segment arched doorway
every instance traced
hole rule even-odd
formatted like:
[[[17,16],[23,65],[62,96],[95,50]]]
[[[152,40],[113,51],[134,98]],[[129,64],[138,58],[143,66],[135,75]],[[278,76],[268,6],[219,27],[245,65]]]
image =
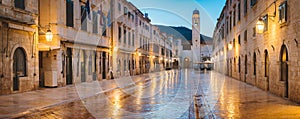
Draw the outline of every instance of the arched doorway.
[[[247,56],[246,54],[245,56],[245,64],[243,65],[245,65],[244,69],[245,67],[244,71],[245,69],[244,74],[245,72],[244,76],[244,80],[246,83],[247,78],[247,74],[248,72],[247,67],[248,69],[247,65],[248,65],[247,59],[248,61]]]
[[[19,89],[19,77],[26,76],[26,57],[25,50],[22,48],[20,47],[16,49],[13,56],[13,91],[18,91]]]
[[[285,82],[284,97],[288,98],[289,95],[288,94],[289,91],[288,90],[289,85],[288,84],[288,63],[287,65],[288,59],[288,53],[286,45],[282,45],[280,53],[280,81],[281,81]]]
[[[190,59],[186,57],[185,59],[184,57],[184,68],[190,68]]]
[[[256,57],[256,53],[254,51],[253,58],[253,74],[255,77],[257,72],[256,71],[256,66],[257,62]]]
[[[241,59],[242,58],[238,57],[238,70],[239,76],[239,80],[241,80]]]
[[[230,59],[229,62],[229,76],[232,77],[232,59]]]
[[[269,60],[268,51],[266,50],[265,49],[264,54],[265,58],[264,56],[265,65],[264,63],[265,75],[267,85],[266,89],[268,92],[269,88]]]

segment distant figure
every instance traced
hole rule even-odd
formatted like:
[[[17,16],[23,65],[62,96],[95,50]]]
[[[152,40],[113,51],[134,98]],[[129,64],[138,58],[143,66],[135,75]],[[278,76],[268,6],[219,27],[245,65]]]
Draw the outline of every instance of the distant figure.
[[[112,68],[113,67],[110,67],[109,72],[111,79],[114,79]]]

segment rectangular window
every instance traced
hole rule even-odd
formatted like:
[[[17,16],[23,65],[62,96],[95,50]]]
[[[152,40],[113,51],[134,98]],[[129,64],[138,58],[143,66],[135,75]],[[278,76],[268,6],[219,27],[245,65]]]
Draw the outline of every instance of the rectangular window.
[[[128,45],[132,44],[131,43],[131,32],[128,32]]]
[[[287,20],[287,1],[283,2],[279,7],[279,23],[285,23]]]
[[[253,37],[256,37],[256,27],[253,27]]]
[[[132,22],[134,22],[134,17],[135,17],[133,13],[132,15]]]
[[[233,16],[233,26],[237,25],[236,24],[236,11],[234,9]]]
[[[93,11],[93,33],[97,34],[98,32],[98,16],[97,12]],[[105,33],[105,35],[106,35],[106,34]]]
[[[127,14],[128,12],[127,7],[124,7],[124,14]]]
[[[122,31],[121,27],[119,25],[118,30],[118,42],[121,43]]]
[[[241,41],[240,43],[241,38],[239,34],[238,37],[238,44],[241,45]]]
[[[233,48],[235,48],[236,42],[234,38],[233,41]]]
[[[229,28],[229,24],[227,20],[226,27],[226,33],[228,36]]]
[[[229,28],[231,32],[232,24],[232,16],[230,14],[230,21]]]
[[[118,3],[118,10],[121,11],[121,5],[122,4]]]
[[[242,20],[241,19],[241,7],[239,2],[238,4],[238,21]]]
[[[247,30],[245,30],[244,33],[244,41],[247,42]]]
[[[74,25],[74,4],[72,0],[67,0],[66,3],[66,26],[73,27]]]
[[[244,0],[244,16],[248,15],[247,14],[248,5],[247,0]]]
[[[14,6],[17,8],[25,10],[25,0],[14,0]]]
[[[257,0],[251,0],[251,4],[250,2],[251,7],[255,6],[257,2]]]
[[[134,33],[132,33],[132,46],[136,45],[135,44],[135,40]]]
[[[262,17],[262,19],[264,23],[264,32],[268,31],[268,15],[266,15]]]
[[[86,31],[87,31],[87,14],[85,6],[83,6],[85,5],[81,6],[81,30]]]
[[[124,35],[123,36],[124,40],[124,44],[126,44],[126,28],[124,28]]]

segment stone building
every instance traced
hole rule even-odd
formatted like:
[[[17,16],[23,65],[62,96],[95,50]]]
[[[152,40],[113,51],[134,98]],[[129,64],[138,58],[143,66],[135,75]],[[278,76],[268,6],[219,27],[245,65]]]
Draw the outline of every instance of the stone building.
[[[164,49],[165,46],[163,45],[166,41],[162,37],[159,29],[152,25],[149,17],[147,13],[143,13],[131,3],[126,0],[111,0],[112,18],[112,31],[111,35],[112,45],[111,49],[112,55],[112,67],[115,77],[128,76],[135,75],[157,71],[161,71],[163,66],[159,65],[161,55],[163,51],[158,50],[160,49]]]
[[[298,46],[299,38],[299,22],[300,18],[298,12],[300,11],[299,4],[300,6],[300,1],[296,0],[227,0],[222,12],[218,20],[218,22],[214,32],[214,48],[213,57],[215,64],[215,69],[222,73],[255,86],[272,93],[300,103],[299,88],[299,82],[300,78],[299,72],[300,70],[299,65],[299,50]]]
[[[125,0],[21,0],[0,0],[0,35],[1,43],[0,82],[0,94],[5,94],[21,92],[32,90],[44,87],[58,87],[80,83],[113,78],[118,78],[122,76],[127,76],[163,70],[167,66],[171,66],[172,52],[172,40],[167,40],[167,36],[163,36],[159,29],[152,25],[147,13],[144,14],[132,4]],[[160,60],[164,57],[164,61]]]
[[[7,94],[27,91],[39,88],[38,71],[38,51],[37,47],[38,39],[38,3],[34,0],[20,0],[16,1],[10,0],[0,0],[0,40],[0,78],[0,94]]]
[[[41,87],[45,86],[48,87],[64,86],[66,85],[110,78],[108,74],[111,60],[110,53],[110,27],[109,29],[110,21],[110,1],[94,0],[39,0],[39,24],[40,28],[39,33],[39,72],[40,76],[39,78]],[[52,41],[47,41],[44,36],[44,31],[52,30],[53,36]]]

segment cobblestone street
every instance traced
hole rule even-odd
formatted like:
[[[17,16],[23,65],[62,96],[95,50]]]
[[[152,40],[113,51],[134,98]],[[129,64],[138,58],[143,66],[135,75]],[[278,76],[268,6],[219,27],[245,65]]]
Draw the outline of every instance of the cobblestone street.
[[[299,105],[239,81],[214,72],[202,72],[190,70],[173,70],[156,73],[151,73],[139,76],[105,81],[86,83],[78,85],[61,88],[49,89],[35,91],[18,94],[0,96],[0,108],[1,118],[129,118],[196,118],[197,116],[203,118],[300,118],[300,109]],[[197,106],[194,107],[193,102],[195,98]],[[196,98],[192,97],[196,95]]]

